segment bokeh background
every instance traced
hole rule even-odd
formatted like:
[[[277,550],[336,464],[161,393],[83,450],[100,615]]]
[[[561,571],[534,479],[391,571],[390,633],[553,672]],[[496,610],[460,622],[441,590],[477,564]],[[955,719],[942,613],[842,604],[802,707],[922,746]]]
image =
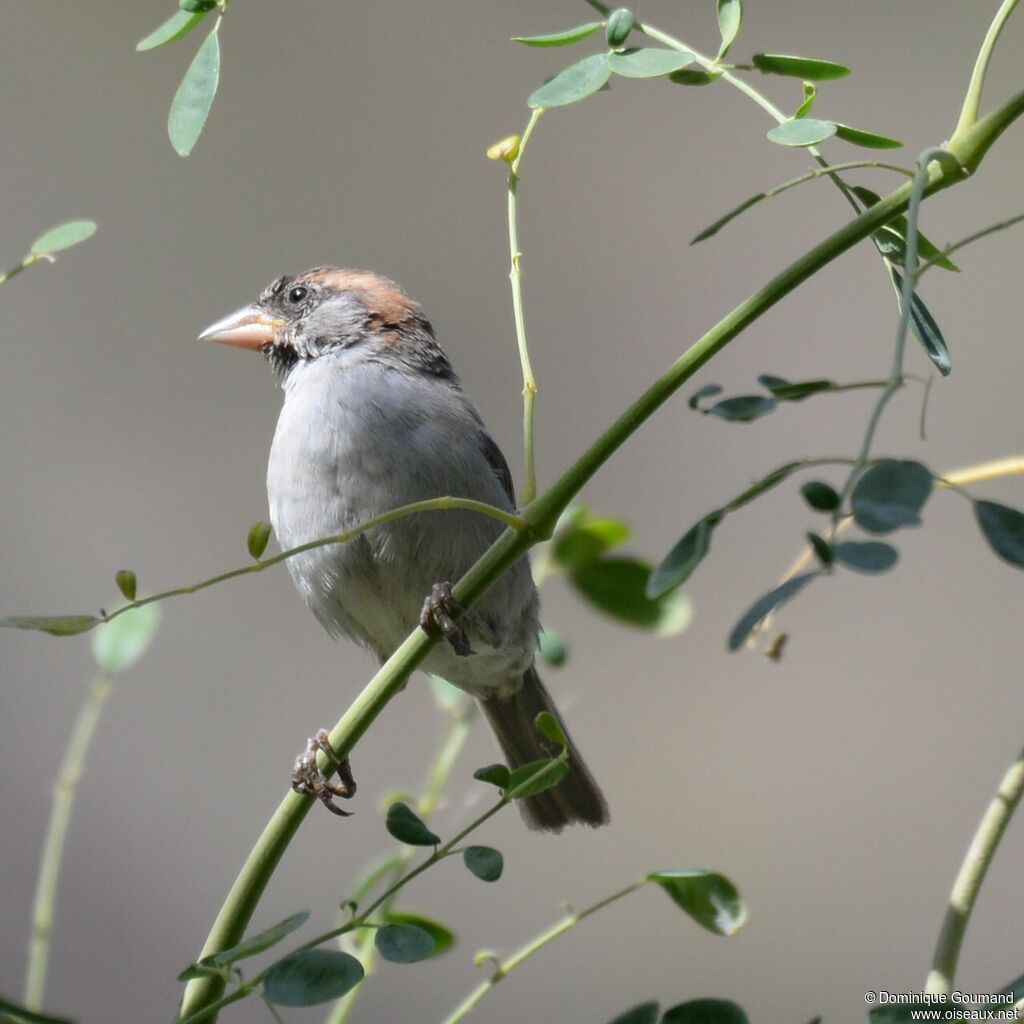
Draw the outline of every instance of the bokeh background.
[[[398,279],[420,301],[513,466],[520,465],[520,386],[508,289],[504,168],[483,158],[488,144],[526,125],[526,95],[592,44],[565,51],[525,50],[508,39],[590,20],[582,2],[233,3],[222,29],[223,80],[205,135],[187,161],[165,139],[166,109],[201,36],[143,55],[133,45],[172,11],[170,2],[6,4],[2,29],[2,250],[11,265],[44,228],[76,216],[99,221],[95,239],[2,288],[0,614],[87,612],[116,601],[113,571],[130,565],[150,593],[244,563],[247,525],[265,516],[264,467],[281,396],[260,359],[194,342],[204,325],[252,298],[276,275],[322,263],[369,267]],[[545,619],[571,642],[569,666],[548,676],[612,805],[612,826],[553,838],[527,834],[514,812],[499,817],[479,838],[506,852],[506,876],[485,887],[454,863],[428,874],[406,901],[455,927],[460,944],[441,961],[386,969],[368,987],[355,1021],[440,1020],[482,976],[470,958],[481,947],[507,953],[555,919],[563,899],[581,907],[653,868],[703,866],[729,874],[749,901],[750,923],[731,941],[701,932],[658,891],[643,891],[580,927],[501,986],[476,1014],[481,1021],[604,1021],[644,999],[734,998],[757,1020],[861,1020],[866,989],[921,989],[951,883],[977,821],[1021,741],[1022,576],[989,553],[963,500],[936,494],[921,528],[899,536],[900,567],[880,580],[843,573],[807,591],[778,621],[791,637],[783,661],[724,651],[727,631],[751,601],[775,583],[815,521],[791,483],[727,521],[690,589],[696,618],[686,635],[662,640],[609,623],[555,579],[543,591]],[[47,1006],[85,1021],[169,1020],[180,992],[174,975],[194,956],[235,873],[285,789],[291,761],[313,728],[333,723],[374,668],[364,651],[330,640],[302,605],[283,568],[167,604],[155,646],[113,693],[78,793],[59,900]],[[807,155],[768,144],[766,116],[733,89],[616,81],[612,90],[543,118],[523,168],[521,230],[533,357],[540,384],[537,421],[541,483],[551,480],[673,358],[752,290],[850,215],[834,189],[819,181],[756,208],[711,242],[690,248],[693,234],[744,197],[807,170]],[[903,138],[902,162],[948,137],[994,1],[750,2],[736,60],[760,49],[827,57],[852,65],[854,76],[820,89],[821,114]],[[746,428],[689,412],[682,393],[616,456],[582,496],[590,508],[632,521],[630,551],[655,560],[700,516],[791,456],[856,451],[874,393],[811,399]],[[953,348],[954,374],[931,389],[925,442],[920,439],[921,388],[904,391],[884,419],[878,449],[921,459],[938,472],[1021,451],[1021,236],[1018,229],[962,252],[962,275],[928,274],[922,290]],[[59,756],[93,669],[88,640],[3,633],[0,699],[0,993],[19,997],[36,864]],[[832,265],[735,342],[696,379],[750,392],[759,373],[853,380],[887,373],[896,323],[895,298],[867,244]],[[308,907],[325,928],[359,867],[390,844],[375,806],[388,791],[418,788],[443,724],[419,676],[357,748],[358,816],[310,815],[271,886],[254,926]],[[962,956],[961,988],[989,992],[1019,975],[1021,824],[1014,823],[987,882]],[[1016,125],[972,181],[927,203],[924,228],[941,245],[1020,209],[1024,132]],[[644,0],[640,15],[708,51],[718,46],[713,4]],[[471,770],[495,758],[483,729],[472,740],[436,827],[449,835],[481,806]],[[1019,87],[1024,20],[1007,28],[988,84],[987,106]],[[799,102],[797,81],[758,79],[785,109]],[[978,493],[1024,506],[1020,482],[990,482]],[[835,140],[824,151],[836,162],[862,153]],[[866,170],[856,180],[885,192],[887,176]],[[264,1011],[250,1003],[224,1019],[257,1020]],[[915,346],[907,368],[931,373]]]

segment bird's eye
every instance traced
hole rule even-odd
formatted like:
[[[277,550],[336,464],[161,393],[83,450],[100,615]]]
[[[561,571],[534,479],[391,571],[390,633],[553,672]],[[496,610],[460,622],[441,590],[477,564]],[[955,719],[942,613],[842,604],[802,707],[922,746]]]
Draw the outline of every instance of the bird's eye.
[[[299,305],[307,297],[309,289],[304,286],[296,286],[289,291],[287,297],[290,304]]]

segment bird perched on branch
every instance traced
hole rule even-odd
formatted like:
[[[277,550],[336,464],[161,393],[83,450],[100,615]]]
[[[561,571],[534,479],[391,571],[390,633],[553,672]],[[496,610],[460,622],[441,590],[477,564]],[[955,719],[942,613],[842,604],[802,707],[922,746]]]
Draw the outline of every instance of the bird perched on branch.
[[[393,282],[368,272],[323,267],[278,279],[253,303],[210,326],[200,339],[263,352],[282,383],[285,399],[270,452],[267,482],[271,523],[283,549],[346,531],[372,517],[410,503],[445,496],[473,499],[510,512],[515,508],[512,480],[506,461],[462,387],[420,307]],[[440,628],[452,642],[434,646],[423,664],[477,699],[512,769],[560,751],[535,728],[538,713],[549,712],[565,727],[534,666],[539,628],[537,594],[526,557],[514,564],[455,625],[462,609],[453,607],[446,581],[460,578],[502,532],[499,521],[479,512],[434,510],[410,515],[373,528],[347,543],[315,548],[287,560],[293,581],[315,615],[332,636],[343,635],[370,648],[382,661],[388,658],[419,622],[430,631]],[[609,820],[605,801],[573,742],[569,740],[569,771],[557,786],[518,802],[528,826],[553,832],[578,821],[595,827]]]

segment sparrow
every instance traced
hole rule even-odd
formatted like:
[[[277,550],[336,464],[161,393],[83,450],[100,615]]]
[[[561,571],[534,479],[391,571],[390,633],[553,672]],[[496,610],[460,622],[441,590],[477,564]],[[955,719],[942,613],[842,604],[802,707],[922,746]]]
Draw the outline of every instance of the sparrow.
[[[320,266],[299,275],[278,277],[256,301],[206,328],[199,339],[263,352],[280,382],[285,397],[270,451],[267,480],[270,520],[279,545],[286,549],[345,531],[370,518],[406,504],[443,496],[466,497],[514,512],[515,498],[508,464],[461,385],[420,306],[395,283],[371,272]],[[433,594],[437,623],[455,641],[444,581],[460,578],[503,531],[500,522],[478,512],[441,510],[415,514],[378,526],[347,543],[315,548],[287,560],[293,582],[316,617],[332,636],[346,636],[386,660],[420,622],[425,599]],[[567,730],[536,670],[538,595],[525,556],[509,569],[458,623],[461,642],[435,644],[423,663],[424,670],[444,677],[477,700],[511,769],[560,753],[534,726],[538,713],[549,712]],[[608,821],[606,801],[570,738],[568,772],[555,788],[517,802],[529,828],[555,832],[575,822],[597,827]]]

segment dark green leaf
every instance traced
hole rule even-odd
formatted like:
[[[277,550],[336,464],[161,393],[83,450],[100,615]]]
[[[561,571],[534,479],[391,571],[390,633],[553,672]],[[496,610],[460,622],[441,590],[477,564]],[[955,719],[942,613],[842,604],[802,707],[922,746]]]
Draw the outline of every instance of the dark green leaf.
[[[67,616],[14,616],[0,619],[0,627],[42,631],[55,636],[68,636],[80,634],[94,628],[101,620],[95,616],[87,615],[71,615]]]
[[[878,149],[889,149],[900,148],[904,145],[900,140],[877,133],[871,132],[838,122],[836,122],[836,135],[845,141],[865,148]]]
[[[632,78],[650,78],[663,76],[680,70],[693,62],[694,54],[684,51],[654,48],[641,48],[609,54],[608,63],[612,72],[621,76]]]
[[[682,85],[693,86],[706,86],[722,77],[723,71],[688,69],[683,69],[672,73],[667,77],[671,82]]]
[[[575,103],[600,90],[607,82],[611,74],[608,53],[600,53],[591,55],[565,69],[529,96],[528,105],[532,108],[544,108],[559,107]]]
[[[692,239],[690,245],[695,244],[714,236],[725,226],[748,209],[767,198],[767,193],[761,192],[751,197],[701,231]]]
[[[508,793],[523,787],[523,791],[515,794],[515,799],[522,799],[539,794],[557,785],[568,772],[568,763],[551,759],[539,759],[517,768],[511,773],[509,783],[505,788]],[[533,783],[528,781],[543,771]]]
[[[947,344],[939,327],[919,295],[915,292],[911,303],[910,328],[924,348],[929,358],[943,376],[947,376],[951,371],[951,359]],[[894,269],[890,269],[898,296],[902,293],[902,276]]]
[[[745,906],[737,890],[730,880],[720,874],[700,869],[661,871],[650,874],[648,880],[655,882],[695,921],[703,927],[716,934],[726,936],[734,935],[744,924],[747,914]]]
[[[723,59],[737,37],[742,25],[743,11],[741,0],[717,0],[717,18],[721,39],[721,43],[718,53],[718,60]]]
[[[649,576],[645,589],[645,594],[649,599],[656,600],[685,582],[708,553],[712,534],[722,517],[721,512],[714,512],[697,522],[675,545]]]
[[[623,45],[634,27],[635,19],[634,13],[627,8],[618,8],[609,14],[606,21],[606,40],[609,47],[616,49]]]
[[[201,22],[207,12],[196,13],[179,10],[156,29],[141,40],[136,46],[136,51],[145,51],[166,45],[183,37]]]
[[[568,741],[560,723],[551,712],[543,711],[538,714],[534,723],[535,728],[546,738],[558,746],[564,748],[568,747]]]
[[[743,395],[723,400],[702,411],[733,422],[750,422],[770,413],[776,408],[776,400],[772,397],[761,395]]]
[[[802,461],[794,461],[780,466],[752,485],[726,505],[723,509],[719,510],[720,515],[737,510],[782,482],[795,472],[805,467]]]
[[[0,997],[0,1011],[4,1011],[4,1016],[0,1016],[0,1020],[7,1021],[6,1014],[12,1014],[18,1022],[24,1021],[28,1024],[73,1024],[70,1018],[61,1018],[26,1009]]]
[[[985,538],[998,556],[1017,568],[1024,568],[1024,514],[1016,509],[993,502],[978,500],[974,505],[977,520]]]
[[[885,459],[869,467],[856,483],[851,496],[851,506],[854,518],[860,527],[870,533],[886,534],[905,526],[911,526],[920,524],[920,511],[932,490],[932,475],[926,467],[916,461]]]
[[[179,155],[185,157],[191,153],[203,130],[218,87],[220,68],[220,50],[216,26],[201,45],[180,84],[172,101],[168,119],[168,134],[173,147]]]
[[[30,247],[30,253],[35,256],[46,256],[65,250],[90,238],[97,230],[97,224],[90,220],[77,220],[64,223],[49,230],[35,240]]]
[[[259,560],[265,552],[271,532],[271,524],[266,522],[256,522],[250,528],[247,537],[247,549],[252,558]]]
[[[720,393],[723,389],[721,385],[710,383],[701,387],[692,395],[688,401],[688,407],[691,409],[697,409],[701,400],[708,397],[712,397]]]
[[[232,964],[239,960],[256,955],[272,947],[302,926],[311,914],[307,910],[298,913],[226,950],[219,952],[208,958],[212,964],[223,965]]]
[[[445,925],[432,918],[416,913],[404,911],[389,911],[384,914],[386,922],[390,924],[411,925],[427,933],[433,941],[433,947],[429,957],[435,958],[444,954],[454,947],[456,939],[455,933]]]
[[[749,1024],[749,1020],[743,1009],[731,1001],[714,999],[697,999],[680,1004],[665,1011],[661,1024]]]
[[[504,764],[493,764],[476,770],[473,774],[474,779],[488,783],[500,789],[509,789],[510,772]]]
[[[758,378],[759,382],[769,389],[775,398],[782,401],[800,401],[814,394],[829,391],[839,390],[840,386],[831,380],[823,379],[815,379],[796,382],[792,382],[779,378],[763,375]]]
[[[532,47],[557,47],[571,44],[580,41],[598,31],[602,26],[602,22],[594,21],[558,33],[529,37],[513,37],[513,41]]]
[[[103,671],[116,674],[127,670],[144,654],[155,635],[159,619],[158,608],[154,603],[142,607],[130,609],[108,622],[100,625],[92,637],[91,645],[93,657]]]
[[[816,99],[817,89],[813,82],[805,81],[803,84],[803,94],[804,98],[801,104],[793,114],[793,119],[805,118],[812,108]]]
[[[493,882],[499,879],[503,871],[503,855],[496,849],[485,846],[470,846],[465,849],[463,853],[464,864],[471,873],[480,880],[487,882]]]
[[[833,550],[835,560],[849,568],[866,573],[877,573],[887,571],[895,565],[898,559],[898,552],[891,545],[881,542],[856,542],[848,541],[837,544]]]
[[[808,505],[817,511],[830,512],[838,508],[840,501],[840,496],[831,486],[821,481],[808,481],[802,486],[801,493]]]
[[[119,589],[129,603],[135,600],[137,589],[137,578],[135,573],[130,570],[119,570],[115,575],[115,581]]]
[[[808,583],[817,576],[819,572],[810,572],[799,576],[791,578],[758,599],[741,618],[731,632],[728,641],[728,649],[735,650],[744,644],[748,637],[765,617],[796,595]]]
[[[875,233],[874,240],[880,252],[896,262],[904,263],[906,255],[906,240],[908,229],[908,222],[904,214],[893,218],[886,227]],[[920,259],[927,261],[934,261],[937,266],[953,272],[959,272],[960,268],[947,257],[943,255],[941,250],[918,230],[918,254]],[[878,194],[862,186],[853,186],[852,190],[868,209],[881,201]],[[897,285],[897,295],[902,290]]]
[[[660,1007],[657,1002],[648,1002],[634,1007],[628,1011],[612,1020],[608,1024],[657,1024]]]
[[[752,61],[755,67],[765,73],[796,77],[812,81],[820,81],[838,79],[851,73],[851,69],[841,64],[826,60],[806,58],[788,55],[760,53],[753,55]]]
[[[824,567],[831,566],[834,560],[834,553],[831,545],[827,542],[819,535],[810,531],[806,536],[816,556]]]
[[[804,117],[783,122],[767,132],[767,138],[774,143],[785,146],[796,147],[804,147],[816,145],[832,136],[836,133],[836,126],[833,122],[812,118]]]
[[[263,980],[264,997],[270,1002],[278,1005],[299,1007],[317,1005],[342,997],[363,979],[364,972],[361,963],[347,953],[323,949],[304,949],[291,954],[275,964],[268,970]]]
[[[589,518],[555,538],[552,549],[552,554],[556,562],[565,569],[591,562],[605,552],[620,545],[629,538],[631,531],[627,523],[611,518]]]
[[[646,596],[646,587],[651,571],[650,564],[629,558],[606,558],[575,568],[570,575],[571,582],[589,602],[602,611],[621,621],[634,626],[655,630],[660,635],[673,635],[686,629],[692,615],[692,608],[688,598],[678,590],[652,600]]]
[[[435,947],[433,938],[429,932],[417,925],[393,923],[377,929],[374,939],[376,948],[384,959],[397,963],[409,963],[418,962],[431,956]]]
[[[411,809],[404,803],[398,802],[391,805],[387,811],[385,825],[388,832],[395,838],[407,845],[418,846],[438,846],[441,841]]]
[[[206,13],[213,9],[217,4],[217,0],[179,0],[179,6],[182,11],[190,13]]]
[[[539,635],[538,640],[539,658],[552,667],[561,667],[566,663],[568,655],[567,647],[561,634],[555,630],[545,629]]]

